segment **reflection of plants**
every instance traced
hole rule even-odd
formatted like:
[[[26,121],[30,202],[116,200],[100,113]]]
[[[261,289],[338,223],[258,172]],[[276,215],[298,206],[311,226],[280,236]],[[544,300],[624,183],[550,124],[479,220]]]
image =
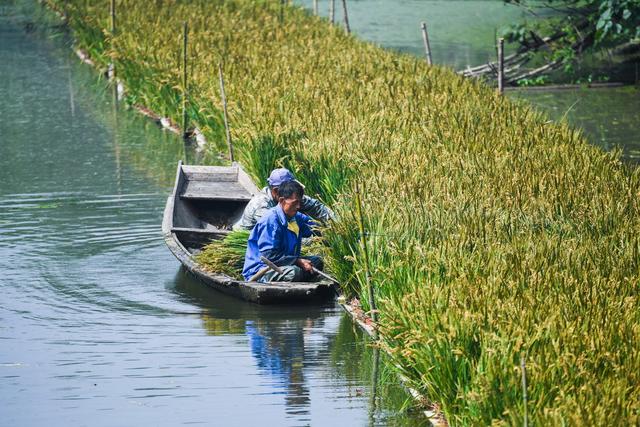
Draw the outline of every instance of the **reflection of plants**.
[[[375,402],[376,408],[368,408],[393,417],[393,425],[409,425],[414,426],[421,421],[428,425],[426,418],[421,414],[411,415],[414,403],[409,394],[400,383],[397,370],[383,351],[376,350],[371,341],[363,335],[362,331],[357,328],[348,316],[344,315],[341,319],[335,339],[332,344],[330,360],[334,371],[348,380],[356,384],[368,384],[366,392],[370,397],[375,385]],[[379,352],[378,372],[374,372],[375,351]],[[351,389],[350,394],[355,396],[366,391]]]
[[[176,162],[184,156],[185,150],[183,142],[174,135],[160,130],[154,123],[139,115],[131,112],[122,110],[114,111],[112,103],[112,92],[103,79],[97,78],[95,72],[89,68],[84,66],[72,67],[74,87],[74,100],[82,106],[82,110],[88,112],[96,122],[104,124],[114,133],[113,137],[114,151],[118,152],[121,160],[126,164],[132,166],[158,184],[167,186],[171,184],[175,177]],[[77,88],[81,86],[82,90]]]
[[[593,74],[590,74],[585,77],[580,78],[576,80],[576,84],[586,84],[597,83],[595,82],[602,83],[610,81],[610,77],[605,75],[594,76]]]
[[[286,8],[286,25],[280,25],[278,3],[241,0],[218,2],[166,2],[151,9],[143,2],[122,0],[121,30],[108,53],[116,59],[116,69],[148,70],[144,97],[178,122],[176,101],[179,85],[179,29],[183,19],[190,20],[192,46],[199,59],[193,65],[190,97],[212,118],[219,103],[217,82],[210,77],[220,57],[224,56],[234,140],[241,144],[269,141],[264,151],[242,154],[254,177],[262,179],[273,163],[289,166],[326,200],[335,200],[339,220],[324,231],[329,265],[350,294],[362,295],[367,288],[355,217],[351,180],[359,179],[363,193],[373,285],[379,302],[381,330],[397,362],[417,387],[438,402],[452,424],[522,423],[520,356],[526,355],[529,380],[529,415],[537,424],[637,424],[638,409],[637,387],[640,364],[638,303],[640,206],[640,172],[622,166],[617,153],[607,154],[587,144],[577,131],[550,123],[544,115],[512,103],[482,85],[460,78],[450,71],[361,42],[296,8]],[[106,26],[104,2],[90,1],[72,9],[80,21],[85,15],[97,16],[94,25]]]
[[[245,319],[220,319],[209,315],[205,313],[201,314],[203,324],[208,335],[214,335],[212,336],[231,334],[237,335],[238,334],[244,334],[245,330]]]

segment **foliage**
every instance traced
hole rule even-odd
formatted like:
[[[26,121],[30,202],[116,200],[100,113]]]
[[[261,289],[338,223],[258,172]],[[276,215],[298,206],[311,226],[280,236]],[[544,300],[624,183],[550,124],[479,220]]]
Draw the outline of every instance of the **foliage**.
[[[527,79],[522,79],[517,82],[519,87],[520,86],[525,87],[546,85],[547,81],[547,76],[543,75],[539,76]]]
[[[636,0],[511,0],[504,0],[505,2],[520,5],[534,12],[545,10],[554,12],[545,19],[531,23],[516,24],[505,32],[508,41],[518,43],[524,47],[529,47],[542,37],[541,34],[552,35],[552,42],[543,44],[544,48],[550,49],[550,56],[554,59],[561,59],[565,64],[569,64],[572,60],[586,52],[604,48],[615,47],[640,38],[640,3]]]
[[[234,230],[222,239],[218,240],[214,240],[205,246],[202,251],[196,257],[197,262],[203,266],[207,270],[218,273],[222,273],[237,279],[242,279],[241,272],[243,267],[247,246],[247,242],[250,232],[246,230]]]
[[[526,357],[530,422],[537,424],[635,425],[640,421],[640,314],[637,285],[640,280],[640,173],[621,164],[618,153],[604,153],[586,143],[580,133],[522,105],[513,103],[478,82],[467,80],[444,68],[427,66],[423,60],[387,51],[358,40],[297,8],[286,7],[281,24],[278,2],[241,0],[180,2],[176,0],[157,0],[152,8],[145,2],[118,0],[120,30],[107,49],[101,35],[77,37],[101,55],[114,59],[121,76],[139,84],[137,97],[177,119],[180,88],[179,51],[182,20],[190,21],[193,60],[189,100],[199,106],[199,126],[218,130],[220,97],[214,72],[223,57],[233,135],[253,176],[261,180],[272,164],[290,165],[298,174],[306,174],[323,198],[336,200],[339,221],[324,231],[332,273],[347,284],[346,291],[366,298],[365,270],[354,213],[352,182],[357,178],[363,191],[371,274],[380,312],[380,327],[395,360],[417,387],[439,403],[451,425],[521,424],[523,412],[520,357]],[[75,31],[84,31],[79,21],[106,29],[108,12],[101,0],[74,1],[69,7]],[[143,82],[130,75],[145,72]]]

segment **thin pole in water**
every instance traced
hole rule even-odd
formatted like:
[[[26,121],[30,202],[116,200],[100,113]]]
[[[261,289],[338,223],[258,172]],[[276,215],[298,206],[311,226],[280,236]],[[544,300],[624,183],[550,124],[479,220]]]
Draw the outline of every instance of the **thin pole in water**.
[[[527,392],[526,369],[526,365],[525,356],[521,354],[521,360],[522,382],[523,394],[524,416],[523,423],[524,427],[528,427],[528,421],[527,398]]]
[[[111,79],[113,84],[113,98],[114,108],[117,109],[118,93],[118,82],[117,84],[115,65],[113,61],[109,64],[107,74],[109,79]],[[110,30],[112,41],[112,48],[113,46],[113,39],[116,34],[116,7],[115,0],[110,0]]]
[[[318,14],[318,0],[313,0],[313,12],[314,16],[317,16]]]
[[[111,0],[110,5],[110,27],[111,35],[113,36],[115,35],[116,27],[116,9],[115,0]]]
[[[219,65],[219,76],[221,96],[223,107],[223,113],[225,129],[226,137],[228,148],[230,161],[233,163],[234,161],[234,152],[230,132],[228,116],[227,103],[225,92],[224,83],[222,62]]]
[[[371,394],[369,400],[369,417],[370,425],[374,425],[377,408],[377,403],[378,381],[379,376],[380,352],[379,346],[373,346],[373,367],[371,381]]]
[[[499,38],[498,41],[498,90],[501,95],[504,91],[504,38]]]
[[[183,137],[187,137],[188,133],[187,128],[187,103],[188,89],[187,87],[188,83],[187,66],[188,38],[188,25],[186,21],[184,21],[183,26],[183,57],[182,65],[183,77],[182,82],[183,86],[182,101],[182,121]]]
[[[348,34],[351,32],[348,17],[347,4],[347,0],[342,0],[343,9],[344,19],[345,29]]]
[[[334,24],[335,22],[335,0],[330,0],[329,9],[329,15],[331,24]]]
[[[432,57],[429,39],[427,30],[427,26],[426,22],[422,22],[421,25],[423,40],[423,42],[425,50],[426,57],[428,65],[432,65]]]
[[[375,326],[377,323],[377,310],[374,296],[373,287],[371,282],[369,260],[367,243],[362,210],[362,201],[358,183],[356,180],[355,184],[356,206],[361,245],[362,245],[365,266],[365,279],[368,290],[368,295],[371,317],[374,323],[373,334],[373,338],[377,340],[377,330]]]

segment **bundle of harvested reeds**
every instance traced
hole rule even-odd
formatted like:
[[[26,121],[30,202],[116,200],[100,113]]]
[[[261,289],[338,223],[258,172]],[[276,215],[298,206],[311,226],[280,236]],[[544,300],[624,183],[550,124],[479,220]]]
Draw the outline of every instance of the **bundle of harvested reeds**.
[[[234,230],[227,235],[224,239],[213,241],[204,247],[201,253],[196,256],[196,260],[206,269],[213,272],[226,274],[237,279],[242,279],[241,273],[243,266],[247,244],[248,237],[250,232],[246,230]]]

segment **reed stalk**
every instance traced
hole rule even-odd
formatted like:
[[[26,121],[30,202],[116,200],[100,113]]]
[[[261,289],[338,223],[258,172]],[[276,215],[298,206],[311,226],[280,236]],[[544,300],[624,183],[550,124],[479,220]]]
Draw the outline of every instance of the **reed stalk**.
[[[188,50],[188,25],[186,21],[183,23],[183,27],[182,62],[182,126],[183,136],[186,138],[188,134],[187,125],[188,127],[187,103],[188,101],[188,70],[187,66]]]

